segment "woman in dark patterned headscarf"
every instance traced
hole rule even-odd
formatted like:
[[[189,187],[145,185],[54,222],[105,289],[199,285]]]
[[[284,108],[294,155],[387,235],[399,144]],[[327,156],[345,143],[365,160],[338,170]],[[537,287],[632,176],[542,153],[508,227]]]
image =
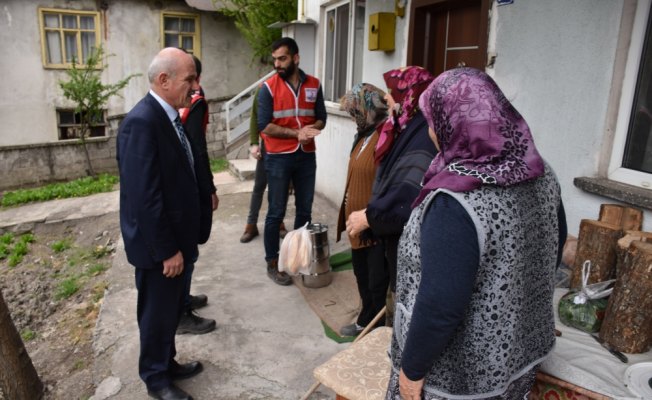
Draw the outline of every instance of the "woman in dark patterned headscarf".
[[[355,236],[359,234],[365,239],[370,238],[384,242],[390,277],[390,288],[393,293],[395,289],[396,265],[396,251],[402,230],[409,217],[412,203],[421,189],[420,185],[423,175],[436,153],[434,145],[428,136],[426,121],[418,107],[418,100],[420,95],[434,78],[428,71],[420,67],[412,66],[388,71],[384,76],[389,92],[387,98],[391,109],[390,116],[380,130],[380,135],[376,149],[376,161],[379,165],[370,200],[366,209],[352,213],[346,222],[349,234]],[[391,325],[393,302],[388,302],[388,321]]]
[[[341,100],[341,109],[347,112],[356,121],[357,129],[350,157],[344,197],[340,208],[337,232],[337,241],[341,239],[341,234],[345,229],[345,222],[351,212],[364,209],[370,197],[376,170],[374,159],[375,149],[378,139],[378,130],[386,119],[388,110],[384,92],[371,84],[362,83],[354,86]],[[343,336],[354,336],[361,332],[384,307],[389,278],[384,257],[383,245],[375,241],[363,241],[357,236],[349,235],[352,251],[352,262],[362,306],[361,311],[355,323],[342,327],[339,333]]]
[[[521,399],[526,397],[534,381],[537,366],[551,351],[555,341],[553,307],[554,274],[567,232],[559,185],[553,172],[540,157],[527,124],[506,98],[493,80],[483,72],[472,68],[460,68],[445,72],[436,78],[422,95],[419,103],[430,128],[430,136],[440,150],[424,177],[424,184],[399,244],[396,313],[391,349],[392,372],[386,399]]]

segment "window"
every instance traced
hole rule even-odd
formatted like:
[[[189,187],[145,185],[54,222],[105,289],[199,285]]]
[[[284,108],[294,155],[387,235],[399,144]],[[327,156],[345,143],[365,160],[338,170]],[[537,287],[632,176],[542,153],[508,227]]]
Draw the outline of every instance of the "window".
[[[78,139],[81,137],[81,114],[73,110],[65,109],[57,109],[59,140]],[[104,121],[104,117],[102,117],[96,121],[95,126],[91,127],[90,134],[86,137],[101,137],[105,136],[106,123]]]
[[[42,57],[44,66],[51,68],[70,68],[73,63],[84,63],[95,48],[99,46],[100,35],[99,30],[99,14],[95,12],[48,9],[39,9],[39,13],[41,32]]]
[[[182,13],[162,13],[162,32],[164,47],[179,47],[184,49],[189,53],[193,54],[201,59],[200,48],[200,24],[199,15]]]
[[[650,0],[638,1],[633,28],[625,73],[616,129],[609,170],[609,179],[636,186],[652,189],[652,15],[650,15]]]
[[[323,76],[325,100],[336,102],[343,96],[348,89],[356,83],[361,82],[362,74],[362,57],[364,49],[365,1],[356,0],[338,3],[325,9],[326,17],[325,38],[324,71]]]

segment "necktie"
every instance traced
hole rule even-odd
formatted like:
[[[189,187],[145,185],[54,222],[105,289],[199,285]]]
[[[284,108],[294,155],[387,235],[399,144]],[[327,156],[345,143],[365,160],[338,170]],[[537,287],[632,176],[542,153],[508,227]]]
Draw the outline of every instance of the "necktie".
[[[178,115],[174,120],[174,124],[176,128],[178,137],[183,148],[185,152],[192,170],[194,171],[194,159],[192,153],[190,149],[190,144],[187,139],[184,128]]]

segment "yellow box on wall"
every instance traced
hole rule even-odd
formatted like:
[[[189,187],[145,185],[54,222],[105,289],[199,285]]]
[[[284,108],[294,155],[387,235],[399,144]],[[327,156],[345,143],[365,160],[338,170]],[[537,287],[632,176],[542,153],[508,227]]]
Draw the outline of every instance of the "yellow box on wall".
[[[372,51],[376,50],[389,51],[393,51],[395,47],[395,40],[396,18],[395,13],[377,13],[369,16],[369,36],[368,49]]]

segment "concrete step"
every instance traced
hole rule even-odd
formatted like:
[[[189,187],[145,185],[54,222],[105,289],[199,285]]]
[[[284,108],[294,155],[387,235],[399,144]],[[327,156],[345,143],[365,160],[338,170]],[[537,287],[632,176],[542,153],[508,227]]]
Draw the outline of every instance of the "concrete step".
[[[229,160],[229,170],[237,177],[242,181],[248,180],[252,180],[254,178],[257,160],[250,157],[246,159],[235,159]]]

